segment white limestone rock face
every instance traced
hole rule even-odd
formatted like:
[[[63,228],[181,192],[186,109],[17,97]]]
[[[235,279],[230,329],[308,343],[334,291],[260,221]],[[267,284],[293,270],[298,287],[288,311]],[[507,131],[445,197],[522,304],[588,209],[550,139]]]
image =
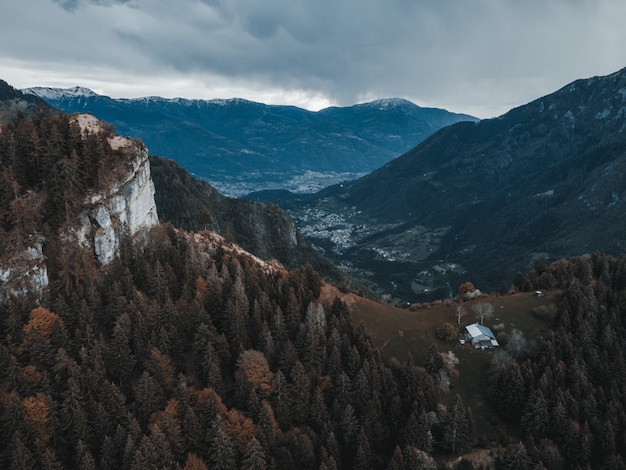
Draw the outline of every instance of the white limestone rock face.
[[[66,238],[70,239],[74,238],[81,246],[92,249],[99,261],[104,265],[109,265],[118,254],[122,235],[127,228],[129,236],[139,239],[151,228],[158,224],[158,216],[154,198],[155,190],[150,174],[150,167],[147,149],[139,142],[120,136],[115,136],[109,139],[109,145],[116,150],[122,149],[129,157],[129,170],[105,190],[88,196],[84,202],[85,208],[80,225],[69,230],[66,234]],[[76,121],[84,133],[97,131],[102,123],[91,114],[76,115]]]
[[[40,297],[49,284],[47,267],[45,263],[45,258],[42,251],[43,243],[43,237],[37,237],[33,244],[10,258],[5,266],[0,266],[0,302],[8,292],[16,296],[31,292]]]
[[[144,147],[134,143],[136,147],[136,157],[132,163],[132,168],[121,182],[112,185],[107,190],[89,197],[86,205],[87,210],[83,217],[81,227],[75,233],[81,245],[92,247],[99,261],[104,265],[110,264],[118,253],[122,234],[126,227],[130,236],[140,238],[151,228],[158,224],[158,216],[154,198],[155,190],[150,174],[150,167],[147,151]]]

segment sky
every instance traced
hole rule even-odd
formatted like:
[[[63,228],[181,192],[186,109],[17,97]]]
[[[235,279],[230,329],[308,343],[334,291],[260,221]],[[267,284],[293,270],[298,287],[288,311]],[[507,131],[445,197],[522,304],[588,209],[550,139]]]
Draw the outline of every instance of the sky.
[[[405,98],[421,106],[438,107],[483,118],[493,117],[552,92],[577,79],[609,74],[626,67],[626,0],[616,0],[8,0],[0,4],[0,78],[17,88],[37,86],[67,87],[82,86],[115,98],[154,96],[208,99],[237,97],[270,104],[286,104],[316,110],[329,106],[344,106],[384,98]]]

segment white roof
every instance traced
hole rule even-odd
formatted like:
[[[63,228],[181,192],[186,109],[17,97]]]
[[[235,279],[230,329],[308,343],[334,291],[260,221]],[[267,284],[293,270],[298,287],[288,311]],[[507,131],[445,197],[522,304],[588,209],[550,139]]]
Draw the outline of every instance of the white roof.
[[[491,339],[495,339],[495,336],[491,330],[483,325],[479,325],[478,323],[474,323],[465,327],[467,331],[473,339],[474,338],[483,335],[487,336]]]
[[[499,346],[494,334],[489,328],[483,325],[477,324],[479,323],[475,323],[464,327],[470,336],[472,341],[476,340],[481,341],[490,341],[493,346]]]

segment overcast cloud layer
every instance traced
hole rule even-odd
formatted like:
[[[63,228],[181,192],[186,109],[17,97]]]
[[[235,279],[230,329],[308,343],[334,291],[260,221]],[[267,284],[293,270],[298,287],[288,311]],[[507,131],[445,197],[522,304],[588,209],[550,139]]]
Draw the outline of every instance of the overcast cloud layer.
[[[576,79],[608,74],[626,67],[626,1],[618,0],[175,0],[22,0],[2,2],[0,9],[0,78],[19,88],[31,86],[84,86],[113,97],[161,96],[211,99],[240,97],[272,104],[291,104],[316,110],[329,105],[346,105],[387,97],[402,97],[424,106],[433,106],[490,118],[551,92]]]

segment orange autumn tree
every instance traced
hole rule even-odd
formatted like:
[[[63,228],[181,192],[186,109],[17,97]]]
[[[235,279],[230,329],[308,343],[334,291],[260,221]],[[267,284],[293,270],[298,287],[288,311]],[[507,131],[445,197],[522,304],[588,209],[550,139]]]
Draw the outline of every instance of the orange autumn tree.
[[[49,425],[50,398],[42,393],[38,393],[34,396],[31,396],[23,399],[22,403],[25,411],[27,421],[32,428],[35,434],[43,443],[47,443],[51,436]]]
[[[43,307],[35,307],[30,313],[29,320],[23,328],[24,340],[22,345],[23,349],[31,346],[32,338],[35,334],[46,340],[50,340],[55,324],[63,327],[63,321],[58,315]]]
[[[58,315],[43,307],[35,307],[30,313],[29,320],[23,329],[23,334],[28,335],[32,330],[36,330],[43,338],[49,339],[51,333],[56,321],[61,325],[64,323]]]
[[[246,350],[241,353],[237,362],[239,368],[236,375],[240,389],[240,393],[245,396],[252,392],[256,393],[260,399],[265,399],[270,395],[273,389],[273,374],[263,353],[256,350]]]

